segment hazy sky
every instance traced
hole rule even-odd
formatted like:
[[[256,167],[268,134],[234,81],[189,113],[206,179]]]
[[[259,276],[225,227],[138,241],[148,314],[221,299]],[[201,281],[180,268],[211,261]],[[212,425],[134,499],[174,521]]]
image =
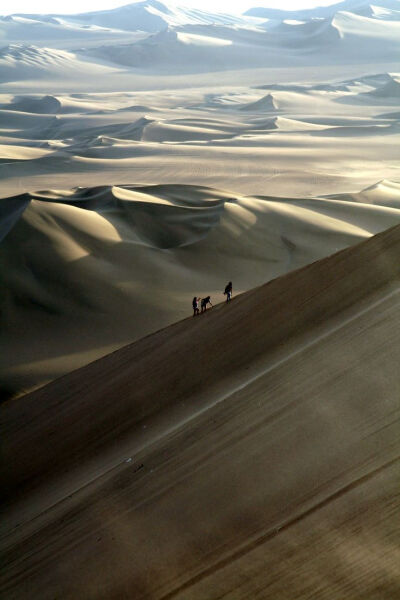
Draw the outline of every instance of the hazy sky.
[[[129,0],[0,0],[0,15],[4,15],[14,13],[70,13],[85,12],[113,8],[124,5],[129,4]],[[176,0],[170,3],[174,4],[199,8],[205,10],[209,10],[223,12],[242,12],[249,8],[256,6],[265,6],[290,10],[295,9],[307,8],[315,6],[324,6],[336,3],[339,0]]]

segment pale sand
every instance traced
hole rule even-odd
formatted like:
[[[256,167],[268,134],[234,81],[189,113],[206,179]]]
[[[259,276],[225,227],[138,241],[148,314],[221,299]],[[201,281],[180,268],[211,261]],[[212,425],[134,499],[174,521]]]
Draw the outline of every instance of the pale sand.
[[[295,193],[297,197],[360,190],[381,180],[399,178],[399,118],[394,109],[398,106],[399,75],[386,73],[323,84],[280,84],[276,90],[272,79],[276,73],[272,70],[258,76],[263,89],[230,86],[159,90],[140,92],[8,95],[0,96],[0,116],[1,120],[0,155],[1,197],[7,197],[26,191],[84,186],[132,183],[150,184],[159,183],[202,185],[230,190],[236,193],[286,196]],[[314,77],[324,78],[325,69],[314,68]],[[105,85],[111,84],[104,76]]]
[[[99,79],[95,70],[89,79],[92,90],[100,80],[105,92],[87,92],[87,65],[75,64],[79,57],[69,50],[19,49],[6,66],[20,71],[21,81],[6,83],[11,92],[0,96],[1,235],[0,268],[6,291],[2,300],[2,362],[0,374],[3,397],[29,390],[189,314],[192,296],[211,294],[218,301],[227,280],[234,280],[235,291],[244,291],[281,274],[332,253],[399,222],[400,197],[399,178],[400,153],[398,103],[400,79],[384,60],[373,74],[344,77],[367,67],[342,64],[341,78],[325,79],[336,71],[328,65],[289,70],[262,69],[257,72],[258,87],[249,87],[253,72],[245,70],[215,75],[212,88],[208,73],[188,75],[177,90],[179,75],[161,75],[166,89],[157,91],[160,77],[144,70],[120,81],[121,86],[146,82],[148,91],[113,91],[112,67],[106,66]],[[64,85],[76,91],[41,94],[25,80],[25,68],[37,78],[37,67],[49,73],[62,72]],[[41,89],[51,89],[53,81],[35,79]],[[245,30],[246,35],[260,35],[260,31]],[[72,197],[77,186],[85,188]],[[247,85],[235,85],[242,77]],[[34,190],[54,190],[41,194]]]
[[[320,599],[359,598],[395,598],[399,587],[398,555],[399,531],[397,526],[399,466],[399,324],[400,230],[398,226],[359,245],[277,279],[197,318],[184,320],[69,375],[32,394],[5,404],[0,415],[3,438],[3,478],[7,501],[2,526],[3,569],[0,588],[7,598],[82,598],[233,598]]]

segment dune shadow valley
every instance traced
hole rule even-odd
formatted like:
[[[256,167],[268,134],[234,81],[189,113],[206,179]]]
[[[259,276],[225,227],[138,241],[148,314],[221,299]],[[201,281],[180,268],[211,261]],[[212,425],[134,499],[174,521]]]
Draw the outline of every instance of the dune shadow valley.
[[[243,3],[227,12],[224,2],[121,1],[74,13],[64,0],[54,3],[54,12],[18,12],[23,3],[0,5],[0,503],[0,598],[7,600],[396,600],[400,592],[400,0],[349,0],[326,2]]]

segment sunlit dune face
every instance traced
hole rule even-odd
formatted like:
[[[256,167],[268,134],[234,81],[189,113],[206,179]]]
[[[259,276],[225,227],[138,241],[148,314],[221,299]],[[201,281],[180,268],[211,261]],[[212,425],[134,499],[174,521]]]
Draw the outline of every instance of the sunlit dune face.
[[[33,200],[32,205],[25,213],[25,217],[30,224],[51,240],[51,245],[63,261],[75,261],[90,255],[98,243],[103,244],[118,243],[121,239],[115,227],[101,214],[65,204],[49,203]]]

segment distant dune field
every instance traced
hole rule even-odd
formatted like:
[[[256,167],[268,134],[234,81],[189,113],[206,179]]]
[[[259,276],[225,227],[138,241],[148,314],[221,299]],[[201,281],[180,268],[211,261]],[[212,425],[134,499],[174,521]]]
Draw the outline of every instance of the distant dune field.
[[[399,222],[399,116],[398,112],[399,76],[394,73],[381,73],[331,82],[271,83],[258,86],[200,88],[163,91],[99,93],[3,94],[0,112],[2,123],[0,170],[2,178],[0,270],[5,286],[2,298],[3,356],[0,372],[3,398],[28,390],[189,314],[193,295],[210,293],[217,302],[227,280],[234,279],[235,291],[244,291],[290,270],[327,255]],[[68,52],[57,50],[62,60],[71,60]]]

